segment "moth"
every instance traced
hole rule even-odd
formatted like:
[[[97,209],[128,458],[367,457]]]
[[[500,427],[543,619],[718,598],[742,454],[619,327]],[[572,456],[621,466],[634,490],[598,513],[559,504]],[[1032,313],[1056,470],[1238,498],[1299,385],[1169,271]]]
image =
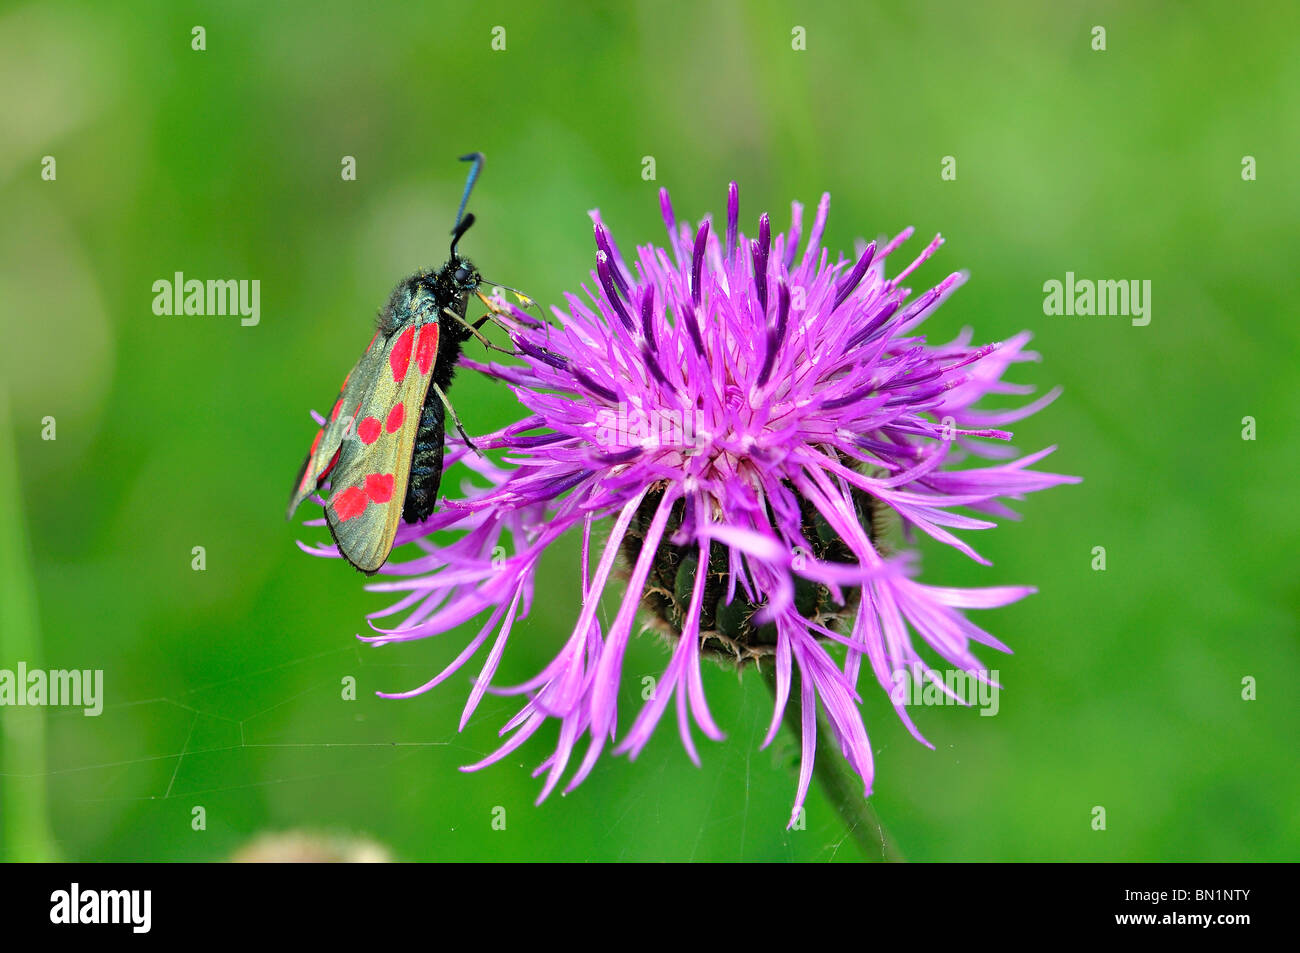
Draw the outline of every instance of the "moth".
[[[364,354],[346,377],[328,419],[317,433],[297,479],[288,507],[287,518],[328,479],[331,489],[325,508],[326,523],[341,554],[358,570],[373,575],[390,555],[399,522],[420,523],[434,511],[442,475],[446,409],[466,443],[473,448],[446,396],[463,345],[497,308],[479,291],[482,278],[475,266],[456,251],[459,241],[475,220],[464,209],[485,160],[478,152],[460,158],[472,163],[453,230],[448,261],[437,271],[420,271],[399,283],[379,313],[376,332]],[[465,319],[471,293],[489,307],[489,314],[472,324]]]

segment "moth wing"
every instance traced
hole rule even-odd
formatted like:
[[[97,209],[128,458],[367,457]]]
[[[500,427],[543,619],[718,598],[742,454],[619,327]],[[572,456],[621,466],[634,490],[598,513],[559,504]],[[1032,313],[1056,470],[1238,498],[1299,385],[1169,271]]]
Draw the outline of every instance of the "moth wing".
[[[331,532],[340,552],[359,570],[372,574],[385,562],[391,550],[404,505],[414,447],[438,349],[439,325],[436,317],[425,323],[411,323],[390,339],[374,385],[363,400],[352,439],[345,441],[331,477],[332,491],[324,512]]]
[[[344,380],[339,396],[328,420],[318,431],[307,457],[299,473],[288,507],[286,518],[291,518],[298,506],[316,490],[335,464],[343,443],[347,438],[368,389],[374,382],[385,352],[382,336],[377,332],[366,351]]]

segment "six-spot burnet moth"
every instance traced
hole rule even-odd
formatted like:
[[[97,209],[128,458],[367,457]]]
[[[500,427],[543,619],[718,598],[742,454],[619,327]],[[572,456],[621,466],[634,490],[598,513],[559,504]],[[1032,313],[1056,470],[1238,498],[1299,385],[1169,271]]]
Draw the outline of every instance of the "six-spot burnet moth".
[[[327,524],[341,554],[360,571],[373,574],[388,559],[400,519],[408,523],[420,523],[433,512],[442,475],[444,446],[444,408],[449,411],[462,438],[472,447],[445,395],[464,343],[490,315],[470,325],[466,318],[469,296],[475,293],[493,313],[496,308],[478,289],[483,280],[472,263],[458,254],[456,245],[475,219],[465,213],[466,202],[483,165],[483,155],[475,152],[460,159],[472,162],[453,231],[449,259],[437,272],[421,271],[400,282],[379,314],[377,330],[365,353],[343,381],[340,396],[314,440],[289,502],[287,518],[328,479],[332,491],[324,507]]]

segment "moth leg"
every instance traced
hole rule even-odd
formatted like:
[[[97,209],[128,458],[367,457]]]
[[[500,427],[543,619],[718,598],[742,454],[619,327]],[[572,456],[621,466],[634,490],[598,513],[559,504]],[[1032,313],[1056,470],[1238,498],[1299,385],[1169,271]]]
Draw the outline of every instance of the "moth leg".
[[[540,319],[535,321],[525,315],[521,318],[520,314],[512,312],[508,314],[512,319],[532,328],[544,328],[546,340],[549,344],[551,326],[545,317],[545,313],[536,300],[522,292],[509,286],[497,285],[496,287],[513,292],[527,307],[535,308]],[[494,316],[499,319],[507,314],[495,305],[479,291],[475,293],[489,311],[489,315],[485,315],[477,322],[476,326]],[[505,321],[499,320],[495,323],[499,323],[510,333],[511,328]]]
[[[530,326],[534,328],[545,328],[545,334],[548,344],[551,327],[540,304],[530,296],[512,287],[503,285],[495,285],[501,289],[511,291],[523,302],[525,308],[531,307],[536,309],[540,319]],[[492,315],[500,316],[506,313],[497,307],[479,291],[475,292],[485,306],[489,309],[490,315],[486,315],[475,324],[480,324]],[[518,315],[510,314],[510,317],[516,320],[520,320]],[[504,326],[506,322],[497,322]]]
[[[447,411],[450,415],[459,435],[466,445],[481,457],[485,456],[468,436],[453,406],[445,393],[436,382],[431,381],[430,386],[438,395]]]
[[[481,341],[486,348],[493,349],[512,356],[518,356],[516,352],[506,349],[494,344],[483,335],[478,329],[482,321],[471,323],[450,308],[443,308],[443,314],[455,320],[463,325],[477,338]]]
[[[513,288],[497,285],[498,289],[511,291],[528,307],[534,307],[542,319],[536,321],[525,314],[522,318],[517,314],[506,311],[494,304],[492,300],[484,295],[481,290],[476,290],[475,294],[488,310],[490,315],[486,315],[479,321],[487,320],[491,316],[499,318],[508,317],[512,320],[534,328],[547,326],[541,306],[529,296]],[[504,321],[498,321],[505,329],[510,330],[509,324]]]
[[[545,313],[540,304],[531,296],[511,286],[488,281],[484,283],[490,284],[501,290],[512,292],[519,300],[525,309],[534,307],[543,323],[545,323]],[[481,292],[477,292],[480,298],[489,309],[497,313],[502,313],[494,307],[482,296]]]

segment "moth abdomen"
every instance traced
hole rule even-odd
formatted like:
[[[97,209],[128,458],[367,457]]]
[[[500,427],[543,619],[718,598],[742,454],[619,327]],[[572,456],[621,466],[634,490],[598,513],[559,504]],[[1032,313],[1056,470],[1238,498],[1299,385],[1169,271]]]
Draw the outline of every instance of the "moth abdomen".
[[[426,394],[412,456],[407,491],[403,509],[403,520],[408,523],[420,523],[435,511],[441,480],[445,441],[445,408],[437,390],[432,385]],[[432,384],[446,392],[460,358],[463,341],[470,335],[460,323],[446,316],[446,310],[452,310],[463,319],[467,306],[467,296],[462,293],[444,298],[442,294],[436,295],[441,314],[438,348],[432,371]]]
[[[425,401],[411,459],[410,472],[403,509],[403,520],[408,523],[419,523],[431,515],[435,508],[442,475],[444,447],[444,408],[436,392],[430,389]]]

